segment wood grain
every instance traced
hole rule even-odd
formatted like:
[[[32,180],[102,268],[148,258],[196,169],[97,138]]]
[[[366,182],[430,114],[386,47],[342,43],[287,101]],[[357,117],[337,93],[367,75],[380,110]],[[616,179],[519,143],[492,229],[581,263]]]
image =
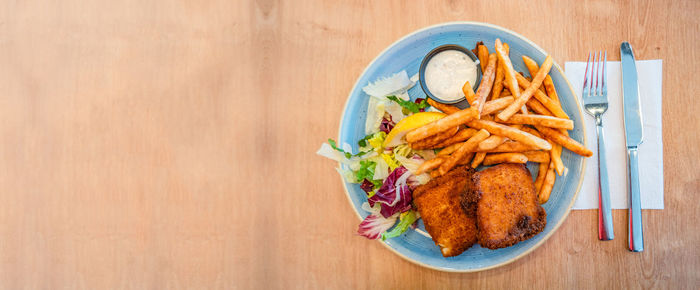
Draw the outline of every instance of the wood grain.
[[[495,1],[460,2],[456,1],[177,1],[5,1],[0,4],[0,245],[0,289],[138,289],[423,288],[696,288],[700,283],[699,217],[700,167],[698,85],[700,1],[532,1],[520,4]],[[559,63],[584,59],[590,49],[607,49],[616,60],[620,41],[632,42],[638,59],[663,59],[665,210],[644,211],[646,247],[644,253],[630,253],[625,248],[626,211],[613,212],[617,239],[603,243],[596,239],[597,211],[574,211],[549,241],[528,256],[504,267],[473,274],[444,273],[422,268],[399,258],[378,243],[354,235],[359,221],[347,201],[333,163],[313,154],[325,138],[336,136],[343,103],[361,70],[384,48],[407,33],[432,24],[456,20],[484,21],[505,27],[524,35],[552,54]]]

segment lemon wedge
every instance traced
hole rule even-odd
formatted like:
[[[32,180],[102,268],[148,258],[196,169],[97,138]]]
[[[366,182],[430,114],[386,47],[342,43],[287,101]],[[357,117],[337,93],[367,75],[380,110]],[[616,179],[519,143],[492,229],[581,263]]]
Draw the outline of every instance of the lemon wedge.
[[[416,128],[420,127],[424,125],[442,118],[446,116],[446,114],[439,112],[420,112],[405,118],[398,122],[385,138],[383,145],[385,148],[390,147],[394,147],[406,142],[402,140],[408,132]]]

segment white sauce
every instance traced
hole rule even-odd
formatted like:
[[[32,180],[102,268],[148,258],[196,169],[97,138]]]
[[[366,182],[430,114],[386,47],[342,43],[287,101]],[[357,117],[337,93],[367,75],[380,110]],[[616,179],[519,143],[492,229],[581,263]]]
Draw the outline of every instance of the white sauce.
[[[462,92],[462,88],[466,81],[469,81],[472,86],[476,83],[477,73],[476,63],[466,54],[457,50],[447,50],[438,53],[431,58],[428,63],[425,70],[425,81],[429,91],[436,97],[445,101],[455,101],[464,97],[464,93]]]

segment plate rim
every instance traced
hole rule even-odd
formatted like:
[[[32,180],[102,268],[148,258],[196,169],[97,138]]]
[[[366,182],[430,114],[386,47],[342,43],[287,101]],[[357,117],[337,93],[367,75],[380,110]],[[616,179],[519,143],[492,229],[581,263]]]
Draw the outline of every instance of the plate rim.
[[[507,265],[526,256],[546,242],[558,229],[568,217],[578,197],[583,182],[585,170],[587,163],[587,158],[583,158],[580,170],[580,177],[573,197],[560,221],[553,226],[552,230],[533,246],[511,259],[503,262],[485,267],[473,269],[456,269],[434,266],[408,257],[396,250],[380,239],[376,240],[381,244],[392,252],[405,260],[417,265],[437,271],[457,273],[470,273],[483,271]],[[444,26],[455,25],[472,25],[483,26],[503,31],[511,34],[527,43],[544,54],[549,55],[546,51],[524,36],[509,29],[489,23],[472,21],[451,21],[431,25],[413,31],[400,38],[389,45],[367,64],[365,68],[359,75],[349,92],[344,105],[340,122],[338,128],[338,134],[337,138],[339,141],[346,115],[345,114],[354,90],[359,84],[360,79],[376,61],[390,49],[402,41],[421,32]],[[580,116],[584,116],[581,104],[574,89],[563,70],[555,60],[553,65],[562,75],[574,97],[574,100]],[[339,176],[345,192],[345,196],[347,200],[357,217],[362,221],[363,219],[359,212],[355,207],[353,203],[346,183],[343,177]],[[584,146],[588,147],[588,143],[586,137],[586,126],[584,121],[581,125]],[[342,164],[338,162],[339,167]]]

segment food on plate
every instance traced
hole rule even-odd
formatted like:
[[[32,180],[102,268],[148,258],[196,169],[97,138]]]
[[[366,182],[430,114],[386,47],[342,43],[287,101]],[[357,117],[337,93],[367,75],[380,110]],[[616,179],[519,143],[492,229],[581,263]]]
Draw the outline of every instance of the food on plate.
[[[482,129],[471,137],[465,142],[461,144],[453,154],[446,158],[446,159],[441,165],[438,172],[442,175],[446,174],[449,171],[461,160],[469,153],[473,152],[476,147],[479,143],[485,139],[490,135],[488,131]]]
[[[385,139],[383,145],[385,147],[393,147],[405,143],[401,139],[410,131],[414,129],[422,126],[429,123],[444,118],[445,114],[438,112],[419,112],[403,119],[396,124],[388,134]]]
[[[455,101],[464,97],[462,90],[462,85],[467,81],[473,84],[476,83],[477,75],[477,68],[476,64],[469,55],[461,51],[453,49],[449,49],[440,52],[431,57],[426,66],[425,71],[425,83],[432,94],[436,97],[444,101]]]
[[[534,97],[546,108],[556,117],[569,119],[568,115],[566,114],[558,103],[552,100],[545,94],[538,90],[534,90]],[[518,83],[521,87],[526,88],[530,87],[531,83],[526,78],[519,74],[516,74],[516,78]]]
[[[501,136],[495,135],[493,135],[479,143],[476,149],[481,152],[492,149],[502,144],[508,140],[508,138]]]
[[[547,127],[541,126],[536,126],[537,130],[544,136],[548,137],[553,141],[572,151],[573,152],[582,156],[589,157],[593,155],[592,151],[584,146],[580,143],[556,130]]]
[[[514,101],[513,97],[511,96],[505,96],[498,99],[492,100],[485,103],[482,111],[482,115],[488,115],[504,108]]]
[[[469,104],[473,103],[476,97],[475,93],[473,90],[471,83],[468,81],[466,81],[462,87],[462,90],[464,95]]]
[[[484,42],[478,42],[476,48],[477,52],[476,54],[480,61],[480,64],[482,72],[486,70],[489,54],[488,48],[482,43]]]
[[[515,141],[519,141],[526,144],[540,149],[547,150],[551,150],[551,144],[545,140],[520,130],[493,121],[483,120],[471,120],[468,124],[470,127],[478,129],[485,129],[492,134],[503,136]]]
[[[495,70],[497,58],[495,54],[489,55],[487,67],[482,76],[481,82],[477,90],[475,98],[470,104],[471,106],[476,108],[480,117],[482,112],[489,93],[490,94],[492,86],[494,82],[495,76]]]
[[[555,179],[554,170],[554,166],[552,162],[550,162],[544,179],[542,183],[540,191],[538,193],[538,199],[541,204],[546,203],[548,200],[551,193],[551,191],[553,187]]]
[[[543,81],[543,85],[548,96],[559,105],[559,100],[558,95],[554,86],[553,81],[550,75],[547,75]],[[539,66],[534,60],[527,56],[523,55],[522,58],[524,63],[530,72],[531,75],[535,75],[538,70],[539,70]]]
[[[540,163],[549,163],[550,161],[550,154],[545,151],[541,151],[537,150],[539,151],[526,151],[521,153],[526,156],[528,160],[528,161]]]
[[[549,72],[553,64],[552,56],[547,56],[542,66],[535,76],[529,86],[523,91],[521,95],[516,98],[515,101],[497,115],[500,120],[505,121],[509,119],[515,113],[522,108],[522,107],[536,91],[542,93],[538,89],[545,77]]]
[[[459,108],[446,104],[440,103],[430,98],[428,98],[427,102],[433,107],[440,111],[441,111],[447,114],[451,114],[455,112],[459,111]]]
[[[431,136],[460,125],[464,124],[477,117],[477,111],[473,108],[466,108],[468,109],[461,110],[457,112],[413,130],[406,134],[406,140],[409,142],[413,142]]]
[[[553,148],[550,152],[550,156],[551,160],[554,164],[555,170],[560,177],[562,175],[564,171],[564,167],[563,162],[561,159],[562,145],[558,144],[553,144]],[[550,142],[553,143],[555,142]]]
[[[563,147],[586,158],[593,154],[590,150],[569,136],[568,131],[574,129],[574,123],[564,111],[549,73],[553,66],[552,56],[547,56],[541,65],[526,56],[522,58],[532,78],[516,72],[510,59],[508,45],[496,39],[494,53],[490,53],[482,42],[473,50],[479,56],[483,74],[476,94],[471,84],[475,83],[477,66],[465,53],[455,50],[442,51],[429,60],[426,75],[429,90],[441,100],[425,99],[408,92],[418,82],[418,74],[411,77],[404,71],[370,82],[363,90],[368,96],[364,136],[354,147],[349,144],[337,144],[331,138],[317,153],[341,163],[337,169],[346,182],[355,184],[366,193],[367,201],[361,206],[367,215],[357,228],[359,234],[370,239],[387,239],[399,236],[422,220],[428,232],[445,257],[459,255],[477,242],[483,247],[491,249],[506,247],[530,238],[543,230],[546,224],[546,213],[542,207],[550,198],[558,175],[563,175],[566,169],[561,159]],[[459,100],[463,96],[469,101],[469,108],[462,109],[439,101]],[[538,167],[535,181],[525,164]]]
[[[537,200],[537,194],[530,173],[523,164],[501,164],[483,170],[474,174],[471,180],[473,184],[472,189],[479,198],[477,205],[478,242],[481,246],[491,249],[504,248],[532,237],[543,230],[546,224],[546,213]]]
[[[538,125],[553,128],[561,128],[565,129],[570,130],[574,128],[574,124],[572,120],[559,118],[550,116],[537,115],[531,114],[526,115],[522,114],[514,114],[508,119],[504,121],[504,123],[513,124],[524,124],[536,126]]]
[[[418,187],[413,193],[413,199],[428,232],[431,236],[436,245],[440,247],[441,252],[444,257],[457,256],[477,242],[477,231],[474,201],[466,198],[467,184],[473,173],[472,169],[466,166],[455,167],[455,168],[446,174],[433,179],[426,184]]]
[[[446,131],[441,132],[435,135],[422,139],[410,144],[411,148],[416,149],[423,149],[442,148],[438,146],[447,140],[451,138],[459,131],[459,127],[454,127]]]
[[[438,157],[431,159],[424,162],[417,168],[416,173],[417,174],[421,174],[428,171],[439,167],[445,160],[445,158],[441,157]]]
[[[496,77],[493,90],[492,93],[492,100],[495,100],[505,95],[502,95],[503,89],[504,88],[503,83],[505,76],[505,70],[503,66],[502,61],[498,61],[496,72]],[[509,53],[509,48],[507,44],[503,44],[504,52],[507,56]]]
[[[521,153],[516,153],[513,152],[509,153],[495,153],[487,154],[484,159],[483,164],[486,165],[491,165],[503,163],[518,163],[525,164],[528,160],[527,156]]]
[[[475,134],[478,131],[472,128],[467,128],[465,129],[459,129],[457,133],[448,139],[439,144],[432,148],[446,148],[456,143],[464,141],[468,139]]]
[[[477,168],[483,161],[486,155],[486,153],[484,152],[479,152],[475,154],[471,164],[472,168]]]
[[[509,140],[504,142],[496,147],[492,149],[485,150],[477,149],[477,152],[487,152],[491,153],[502,152],[521,152],[533,150],[539,150],[536,148],[517,141]]]
[[[545,176],[546,178],[547,171],[549,167],[549,163],[544,162],[546,163],[539,163],[539,166],[537,174],[538,174],[536,178],[534,183],[535,189],[538,194],[539,195]]]
[[[495,48],[497,52],[498,60],[503,68],[504,72],[504,83],[514,97],[516,99],[520,97],[520,90],[516,79],[516,75],[520,75],[514,70],[510,58],[500,39],[496,39],[495,44]]]

